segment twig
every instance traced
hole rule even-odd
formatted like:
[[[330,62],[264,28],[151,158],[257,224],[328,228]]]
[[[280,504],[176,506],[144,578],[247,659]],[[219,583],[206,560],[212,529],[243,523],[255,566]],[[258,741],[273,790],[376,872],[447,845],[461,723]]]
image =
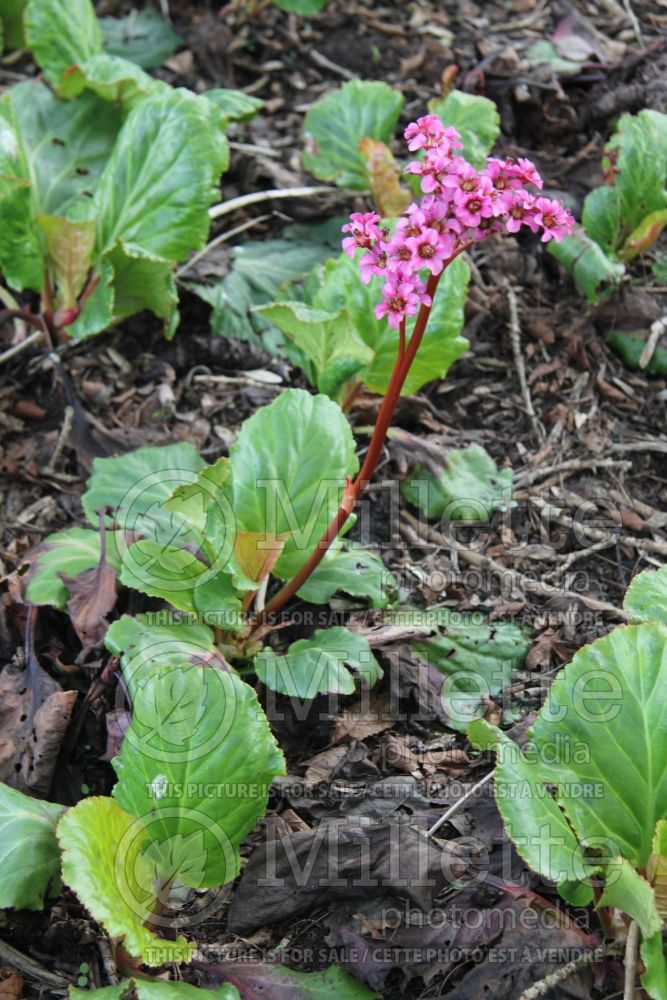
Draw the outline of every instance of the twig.
[[[582,459],[573,459],[532,470],[526,470],[517,474],[516,481],[516,486],[531,485],[537,480],[545,478],[554,473],[586,469],[609,468],[615,467],[626,470],[632,467],[632,461],[596,458],[586,460]]]
[[[32,333],[19,343],[0,354],[0,364],[1,364],[15,356],[44,336],[45,331],[40,329]]]
[[[608,546],[617,540],[620,544],[628,544],[640,552],[644,550],[655,552],[667,557],[667,542],[650,539],[640,539],[630,534],[617,532],[610,538],[610,533],[594,527],[580,523],[575,524],[573,518],[566,514],[560,509],[549,504],[542,498],[536,495],[531,495],[531,502],[539,509],[547,512],[556,522],[581,534],[584,538],[593,542],[606,540]]]
[[[320,67],[328,70],[348,80],[356,79],[357,75],[336,63],[331,61],[324,55],[313,49],[309,49],[308,53],[313,62]]]
[[[116,985],[119,980],[117,968],[110,944],[106,937],[101,934],[97,942],[104,968],[110,985]]]
[[[515,366],[519,380],[522,399],[534,432],[542,444],[545,440],[545,432],[537,417],[533,405],[526,377],[525,368],[521,347],[521,334],[516,293],[509,281],[505,278],[504,283],[508,300],[509,310],[509,331]]]
[[[542,579],[550,581],[559,577],[563,578],[571,566],[577,561],[603,549],[608,547],[610,543],[608,538],[604,538],[588,547],[571,553],[566,558],[563,563],[553,571],[544,575]]]
[[[640,931],[639,926],[636,920],[632,920],[629,929],[626,942],[624,961],[625,974],[623,1000],[634,1000],[636,992],[636,978]]]
[[[644,370],[648,365],[652,358],[660,338],[667,328],[667,313],[663,317],[655,321],[651,326],[649,336],[639,358],[639,367]]]
[[[461,809],[466,802],[471,798],[493,778],[494,771],[492,770],[473,786],[460,798],[451,806],[443,814],[431,827],[427,832],[427,837],[434,835],[453,815]]]
[[[605,955],[605,948],[598,948],[592,951],[587,952],[551,973],[522,993],[520,1000],[535,1000],[551,991],[554,987],[585,967],[600,961]]]
[[[225,231],[217,236],[198,252],[194,255],[175,271],[175,276],[177,279],[192,268],[195,264],[205,256],[213,249],[220,244],[229,240],[243,232],[268,219],[271,218],[271,213],[259,216],[229,230]]]
[[[632,26],[633,31],[640,46],[643,46],[643,40],[639,21],[631,6],[630,0],[623,0],[623,7]]]
[[[609,450],[613,452],[623,452],[628,451],[637,452],[652,451],[667,454],[667,440],[662,438],[658,438],[653,440],[636,441],[628,443],[616,443],[609,445]]]
[[[74,417],[74,408],[68,405],[65,409],[62,427],[55,447],[51,457],[47,465],[43,470],[43,474],[47,476],[53,473],[62,453],[64,447],[68,439],[72,429]]]
[[[345,193],[342,189],[330,186],[317,185],[284,189],[274,189],[246,194],[211,207],[208,214],[211,219],[215,219],[250,205],[275,199],[294,198],[303,198],[321,194],[329,194],[334,193],[345,196]],[[353,192],[354,196],[358,196],[357,192]]]
[[[629,617],[626,612],[607,602],[576,592],[561,588],[543,581],[535,580],[498,563],[489,556],[457,544],[451,539],[445,539],[443,535],[438,536],[437,531],[429,525],[424,525],[406,510],[403,514],[404,520],[410,523],[417,530],[426,528],[427,542],[440,548],[453,550],[469,564],[496,575],[505,589],[514,589],[544,597],[559,597],[580,602],[592,610],[605,612],[623,621],[628,621]]]
[[[32,979],[49,986],[58,992],[67,993],[68,981],[62,977],[49,971],[4,941],[0,939],[0,958],[3,962],[18,969]]]

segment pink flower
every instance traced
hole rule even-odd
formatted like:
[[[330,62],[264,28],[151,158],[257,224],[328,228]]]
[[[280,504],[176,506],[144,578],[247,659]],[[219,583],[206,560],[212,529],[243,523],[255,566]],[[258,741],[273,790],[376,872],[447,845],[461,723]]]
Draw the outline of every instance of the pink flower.
[[[361,280],[363,284],[368,284],[374,275],[384,275],[388,266],[388,257],[387,246],[383,243],[379,241],[371,250],[364,253],[359,261]]]
[[[449,153],[452,148],[458,148],[462,147],[459,134],[453,127],[444,127],[437,115],[428,115],[418,119],[416,123],[409,124],[405,130],[404,135],[408,143],[408,149],[413,152],[421,148],[429,149],[439,147],[444,153]]]
[[[538,224],[535,218],[535,197],[524,189],[507,191],[497,200],[496,211],[499,216],[506,216],[505,227],[509,233],[517,233],[522,225],[527,225],[534,234],[538,231]]]
[[[420,269],[427,267],[432,274],[438,274],[443,270],[445,262],[451,255],[454,249],[455,239],[453,235],[440,233],[433,229],[428,228],[423,230],[419,236],[408,238],[405,246],[411,251],[414,266]]]
[[[516,167],[516,174],[522,184],[531,184],[535,186],[540,190],[543,186],[543,181],[534,164],[529,160],[525,158],[519,158]]]
[[[398,330],[404,318],[415,314],[420,304],[431,305],[431,297],[425,294],[423,283],[418,279],[408,280],[402,275],[393,275],[382,288],[383,299],[375,308],[375,317],[380,319],[386,316],[390,326]]]
[[[516,164],[510,159],[502,160],[495,158],[489,158],[486,166],[483,171],[490,179],[495,189],[499,191],[504,191],[510,189],[521,188],[521,181],[516,172]]]
[[[554,239],[558,242],[566,235],[571,235],[574,225],[574,220],[570,212],[557,201],[538,196],[535,202],[535,222],[544,229],[540,241],[545,242]]]
[[[367,213],[351,213],[350,222],[342,227],[342,231],[352,233],[350,237],[345,238],[342,242],[343,251],[353,259],[357,249],[362,248],[369,249],[382,235],[377,223],[381,221],[378,213],[371,212]]]
[[[482,218],[491,218],[494,214],[494,203],[492,198],[493,188],[489,178],[479,174],[476,181],[471,178],[455,191],[454,202],[454,212],[459,222],[468,227],[479,227]],[[464,186],[469,184],[471,188]]]

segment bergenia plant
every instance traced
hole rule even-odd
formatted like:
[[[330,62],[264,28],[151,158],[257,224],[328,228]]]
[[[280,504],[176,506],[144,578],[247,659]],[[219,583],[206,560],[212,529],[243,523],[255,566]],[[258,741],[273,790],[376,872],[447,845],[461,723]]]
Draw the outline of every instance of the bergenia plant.
[[[357,258],[363,283],[382,278],[381,297],[375,308],[375,317],[384,318],[400,335],[395,363],[364,462],[356,478],[347,484],[340,507],[317,546],[299,572],[268,603],[259,618],[263,623],[271,613],[281,609],[313,573],[347,520],[376,467],[398,399],[427,327],[438,285],[447,267],[462,253],[493,234],[516,233],[524,226],[547,242],[571,234],[575,222],[570,212],[557,201],[541,196],[543,181],[531,160],[490,158],[479,171],[455,151],[463,147],[456,129],[444,125],[436,115],[427,115],[408,125],[404,134],[411,152],[423,151],[423,158],[409,162],[404,172],[419,176],[423,197],[411,203],[392,229],[375,213],[353,213],[344,228],[343,248],[350,257]],[[406,320],[417,316],[410,337],[406,336]]]

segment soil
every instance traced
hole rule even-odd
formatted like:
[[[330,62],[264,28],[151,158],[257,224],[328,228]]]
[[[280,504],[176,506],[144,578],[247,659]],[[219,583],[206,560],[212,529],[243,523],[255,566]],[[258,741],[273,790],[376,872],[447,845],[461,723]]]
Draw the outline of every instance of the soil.
[[[667,437],[665,430],[666,379],[627,369],[604,343],[611,326],[646,330],[667,311],[667,289],[657,284],[649,265],[666,243],[635,261],[619,291],[600,308],[589,307],[562,269],[532,237],[481,245],[472,254],[473,275],[464,331],[471,347],[444,381],[434,381],[400,404],[366,513],[350,536],[377,546],[399,581],[404,601],[519,622],[531,629],[532,649],[515,685],[521,715],[532,717],[555,673],[579,647],[620,624],[624,592],[637,571],[664,563],[667,550]],[[500,154],[529,156],[543,173],[546,190],[577,205],[601,179],[599,157],[619,112],[650,106],[667,112],[664,3],[582,2],[576,10],[623,53],[574,77],[537,76],[524,61],[529,44],[550,36],[569,5],[526,0],[500,2],[329,3],[321,14],[305,20],[263,4],[171,3],[171,17],[185,47],[158,75],[199,92],[215,85],[243,89],[267,101],[262,114],[236,130],[230,171],[223,177],[223,197],[313,183],[300,164],[303,112],[319,96],[353,76],[387,81],[405,95],[402,124],[423,113],[448,67],[457,66],[456,86],[496,100],[501,116]],[[7,574],[23,564],[27,553],[50,533],[81,523],[80,497],[94,457],[177,440],[192,441],[208,461],[227,453],[242,421],[275,397],[274,386],[243,378],[243,372],[274,371],[285,385],[306,386],[301,373],[253,345],[210,336],[208,307],[183,287],[180,328],[173,343],[164,343],[158,321],[144,314],[93,340],[59,346],[56,357],[40,347],[27,348],[2,366],[0,388],[4,514],[0,558]],[[321,781],[368,789],[379,780],[412,780],[410,805],[398,811],[426,829],[447,807],[457,783],[469,788],[489,769],[460,755],[466,740],[432,717],[422,721],[407,679],[400,686],[406,715],[381,732],[356,735],[316,701],[304,723],[287,704],[275,731],[287,758],[289,779],[276,787],[267,818],[243,851],[245,859],[267,830],[296,834],[347,815],[352,807],[338,794],[303,799],[289,787],[316,769]],[[480,944],[487,962],[377,963],[351,959],[345,947],[373,939],[374,911],[366,913],[366,937],[358,927],[362,902],[329,898],[285,919],[261,921],[243,933],[227,926],[237,884],[219,909],[192,931],[204,960],[180,973],[188,982],[215,982],[215,964],[241,946],[258,956],[280,947],[284,963],[306,972],[322,968],[337,958],[387,997],[514,997],[554,968],[515,958],[488,965],[489,940]],[[0,654],[14,664],[30,634],[40,667],[78,699],[45,798],[71,805],[85,793],[108,794],[114,777],[106,756],[106,713],[114,707],[115,666],[102,646],[80,661],[80,645],[65,615],[43,608],[35,618],[7,592],[0,608]],[[387,535],[389,496],[381,481],[405,479],[413,465],[472,443],[482,444],[498,463],[514,469],[516,505],[480,533],[462,528],[456,542],[501,564],[504,574],[420,536],[413,510],[403,505],[397,531]],[[85,962],[90,986],[109,983],[109,963],[99,930],[67,889],[43,913],[7,912],[0,916],[0,938],[48,972],[74,983]],[[223,217],[214,233],[253,222],[240,239],[274,238],[288,222],[317,221],[367,207],[363,198],[335,197],[275,200]],[[551,997],[599,998],[619,993],[619,968],[585,968],[552,990]],[[472,827],[489,835],[497,857],[504,839],[492,802],[481,796],[438,834],[445,839]],[[349,414],[362,448],[378,403],[368,393]],[[53,983],[21,967],[25,997],[61,995]],[[564,926],[544,936],[547,946],[572,948],[578,934]],[[513,350],[509,303],[513,294],[518,304],[519,365]],[[409,657],[409,640],[378,647],[385,668],[397,650]],[[488,889],[467,901],[482,911],[503,896]],[[99,0],[100,14],[123,14],[129,3]],[[439,743],[452,753],[435,767],[427,751]],[[574,532],[571,519],[576,516],[606,536]],[[591,935],[600,928],[592,910],[579,925]],[[372,698],[387,699],[391,683],[389,670]],[[280,637],[289,642],[310,630],[295,624]],[[529,581],[552,581],[551,593],[534,593]],[[123,597],[116,610],[141,610],[134,597]],[[349,620],[350,606],[341,600],[334,608],[341,621]],[[525,939],[505,933],[503,944],[519,950]],[[377,821],[381,813],[369,805],[361,824]],[[14,328],[0,329],[4,347],[12,343]],[[558,905],[554,891],[541,885],[539,893]],[[195,382],[202,372],[228,381]],[[523,368],[533,417],[521,389]],[[31,74],[28,60],[11,70]],[[0,966],[14,967],[0,949]]]

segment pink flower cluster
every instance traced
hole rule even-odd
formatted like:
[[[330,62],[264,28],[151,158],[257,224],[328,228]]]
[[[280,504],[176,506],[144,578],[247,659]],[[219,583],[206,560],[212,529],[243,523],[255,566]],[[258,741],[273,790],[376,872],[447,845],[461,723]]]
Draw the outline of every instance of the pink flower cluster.
[[[391,327],[399,328],[405,317],[414,315],[421,304],[432,305],[422,274],[426,270],[435,276],[463,249],[495,232],[515,233],[525,225],[535,234],[541,230],[543,242],[570,234],[574,224],[573,216],[558,202],[529,191],[527,185],[541,190],[543,182],[532,161],[489,158],[482,170],[477,170],[454,150],[462,148],[459,135],[454,128],[444,126],[436,115],[428,115],[407,126],[404,134],[410,151],[424,150],[423,159],[410,162],[404,171],[419,176],[423,197],[409,206],[398,222],[393,234],[380,225],[380,216],[373,212],[352,214],[342,231],[351,234],[342,241],[343,250],[353,259],[360,248],[364,251],[359,260],[362,282],[367,283],[376,275],[383,277],[382,300],[375,308],[376,319],[386,316]]]

